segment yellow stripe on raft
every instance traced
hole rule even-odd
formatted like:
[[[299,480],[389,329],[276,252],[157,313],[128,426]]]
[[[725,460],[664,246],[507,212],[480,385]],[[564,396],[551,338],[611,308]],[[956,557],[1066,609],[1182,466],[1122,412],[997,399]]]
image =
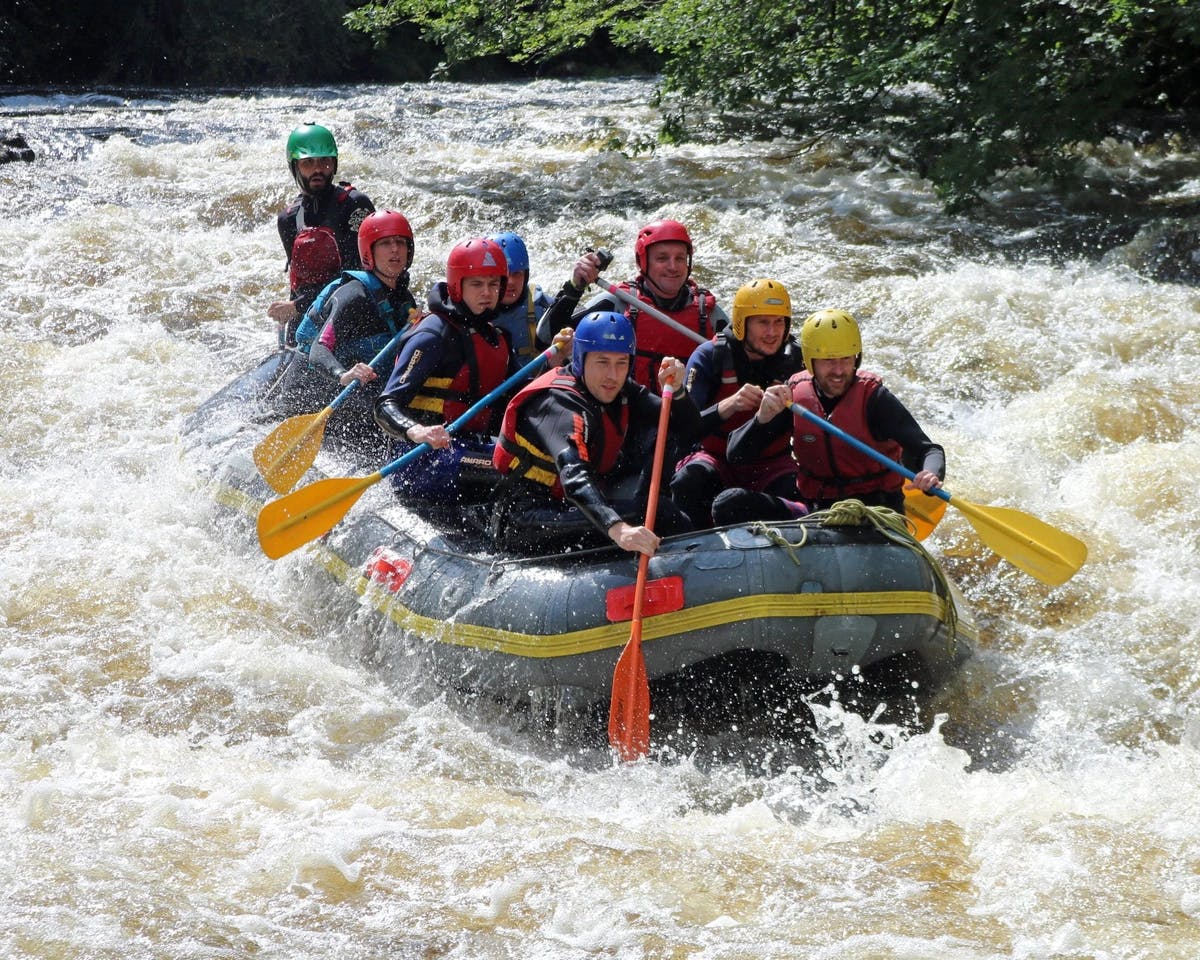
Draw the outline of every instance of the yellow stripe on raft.
[[[878,592],[769,594],[754,596],[752,605],[740,597],[643,619],[642,641],[756,619],[838,616],[882,617],[892,615],[931,616],[945,623],[949,619],[947,603],[935,593],[922,591],[886,591]],[[374,607],[403,629],[434,638],[440,642],[530,658],[552,658],[622,647],[629,639],[630,624],[626,621],[561,634],[533,635],[473,624],[448,621],[420,615],[397,602],[392,594],[382,589],[369,589],[370,581],[330,549],[317,543],[320,562],[331,575],[368,599]],[[960,606],[956,632],[970,643],[978,641],[978,626],[964,615]],[[226,506],[251,507],[256,501],[224,486]]]
[[[947,622],[947,604],[936,594],[917,591],[866,593],[809,593],[762,595],[754,597],[753,614],[748,614],[745,598],[736,598],[643,619],[642,642],[678,634],[761,619],[831,616],[857,616],[878,617],[912,615],[932,617]],[[337,577],[339,563],[348,585],[368,598],[378,610],[403,629],[453,645],[499,652],[507,655],[537,659],[583,654],[623,646],[629,639],[630,623],[620,622],[562,634],[531,635],[481,625],[436,619],[415,613],[382,589],[369,590],[370,582],[330,555],[324,565]],[[978,640],[976,624],[959,616],[956,632],[970,642]]]

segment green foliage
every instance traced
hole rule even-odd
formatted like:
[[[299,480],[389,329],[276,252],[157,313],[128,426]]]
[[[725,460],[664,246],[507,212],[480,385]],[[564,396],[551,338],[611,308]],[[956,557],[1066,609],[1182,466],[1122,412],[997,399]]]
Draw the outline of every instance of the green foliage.
[[[203,4],[177,0],[10,0],[11,12],[0,18],[0,82],[205,84],[304,83],[362,79],[403,80],[429,76],[439,47],[449,69],[488,57],[536,68],[569,55],[578,64],[638,63],[641,56],[662,64],[664,123],[658,138],[671,142],[726,128],[739,134],[811,136],[865,132],[892,157],[928,177],[951,205],[968,205],[989,185],[1021,168],[1059,179],[1077,175],[1078,145],[1117,132],[1124,138],[1178,123],[1186,111],[1200,111],[1200,0],[614,0],[607,4],[578,0],[209,0]],[[645,142],[617,146],[624,151],[653,149]]]
[[[702,96],[723,111],[748,111],[767,123],[786,121],[794,134],[836,129],[870,129],[886,132],[894,153],[904,153],[954,207],[974,202],[980,189],[1012,169],[1027,166],[1057,178],[1072,174],[1076,143],[1105,136],[1124,120],[1197,107],[1200,4],[1192,0],[1152,3],[1127,0],[912,0],[906,4],[829,2],[793,6],[771,0],[668,0],[616,34],[620,42],[650,44],[665,57],[664,87],[669,92]]]
[[[606,5],[589,0],[517,0],[505,4],[478,0],[381,0],[363,6],[346,17],[349,25],[379,41],[401,24],[418,25],[424,38],[444,49],[448,66],[487,56],[502,55],[518,63],[543,62],[585,46],[598,34],[638,14],[645,5],[639,0],[614,0]]]
[[[695,0],[619,1],[607,6],[570,0],[526,0],[493,6],[477,0],[376,0],[352,14],[348,22],[379,37],[398,24],[411,24],[444,48],[451,65],[482,55],[502,55],[519,62],[541,62],[582,45],[601,30],[628,51],[652,50],[663,58],[663,92],[671,104],[661,134],[667,141],[698,134],[714,108],[725,122],[735,120],[767,134],[819,135],[831,131],[885,133],[892,158],[903,158],[931,180],[951,205],[970,204],[982,189],[1016,168],[1031,167],[1050,178],[1072,175],[1078,141],[1096,141],[1132,118],[1151,126],[1178,112],[1200,108],[1200,0]]]

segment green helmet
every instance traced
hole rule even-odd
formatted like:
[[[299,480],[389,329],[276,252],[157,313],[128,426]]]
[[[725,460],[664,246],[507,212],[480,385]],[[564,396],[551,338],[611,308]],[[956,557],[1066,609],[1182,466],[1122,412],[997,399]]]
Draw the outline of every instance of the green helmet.
[[[803,361],[809,373],[813,373],[812,360],[817,359],[835,359],[854,356],[856,369],[861,361],[862,349],[862,337],[857,323],[849,313],[840,309],[826,309],[816,312],[807,318],[802,328],[800,338]]]
[[[337,145],[332,133],[325,127],[310,123],[306,123],[294,129],[288,137],[286,150],[289,163],[305,158],[318,157],[338,157]]]

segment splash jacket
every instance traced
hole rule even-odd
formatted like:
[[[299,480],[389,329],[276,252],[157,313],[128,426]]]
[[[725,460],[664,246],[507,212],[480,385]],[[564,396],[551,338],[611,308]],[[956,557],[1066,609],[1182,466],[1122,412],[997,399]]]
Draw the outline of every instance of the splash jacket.
[[[296,242],[299,235],[308,228],[325,227],[332,231],[337,244],[341,269],[362,269],[357,248],[357,233],[360,223],[375,209],[370,199],[347,182],[331,184],[314,196],[302,192],[277,215],[277,228],[290,268],[293,256],[297,254]],[[307,292],[336,276],[336,266],[326,278],[308,278],[303,291],[294,288],[291,295],[299,314],[303,314],[311,303],[312,294]]]
[[[611,403],[603,404],[588,392],[581,379],[562,369],[548,372],[520,391],[506,410],[493,461],[497,469],[511,479],[542,490],[548,499],[567,501],[579,508],[595,528],[604,533],[623,517],[610,503],[609,494],[617,482],[627,474],[637,474],[649,465],[662,400],[630,379]],[[670,414],[670,428],[694,439],[700,424],[699,412],[685,391],[674,398]],[[515,515],[511,522],[521,523]]]
[[[710,342],[698,346],[688,362],[685,377],[685,384],[695,403],[702,410],[705,433],[700,446],[716,457],[724,459],[728,434],[754,416],[753,411],[739,411],[722,422],[717,407],[719,402],[736,394],[742,385],[749,383],[764,388],[776,383],[784,383],[804,368],[799,343],[790,335],[777,354],[753,361],[747,356],[743,342],[734,339],[728,329],[717,334]],[[787,451],[786,435],[767,445],[761,453],[762,460]]]
[[[603,293],[592,299],[582,308],[577,307],[582,293],[568,281],[538,325],[538,340],[548,344],[558,330],[565,326],[577,327],[582,316],[594,311],[611,311],[626,314],[633,325],[637,339],[637,355],[634,361],[632,379],[657,393],[657,373],[662,357],[671,356],[686,362],[698,346],[697,342],[609,293]],[[700,287],[690,277],[671,302],[661,302],[646,289],[641,278],[633,282],[614,285],[633,294],[707,340],[717,331],[723,330],[729,323],[727,315],[717,304],[712,293]]]
[[[523,296],[510,306],[500,308],[494,323],[509,334],[513,348],[519,362],[527,362],[543,349],[538,347],[537,340],[538,321],[550,306],[552,301],[540,288],[527,282]]]
[[[452,422],[481,397],[501,384],[514,369],[509,340],[492,322],[495,310],[471,317],[450,301],[445,282],[438,282],[428,296],[429,312],[403,341],[394,369],[375,407],[376,420],[385,431],[401,440],[413,425],[434,425]],[[481,412],[466,425],[464,430],[490,433],[493,420],[499,420],[499,403]]]
[[[304,317],[296,333],[297,350],[309,353],[311,362],[338,376],[357,362],[368,362],[399,332],[407,328],[417,313],[415,300],[407,284],[407,273],[401,276],[395,288],[389,288],[373,273],[366,271],[345,271],[321,291]]]

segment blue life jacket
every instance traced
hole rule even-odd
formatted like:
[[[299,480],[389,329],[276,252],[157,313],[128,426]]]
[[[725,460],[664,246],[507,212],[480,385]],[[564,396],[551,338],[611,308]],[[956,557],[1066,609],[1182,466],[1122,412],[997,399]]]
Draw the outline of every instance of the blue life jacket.
[[[506,308],[502,307],[492,323],[510,333],[513,350],[520,362],[527,362],[540,352],[537,345],[536,333],[539,320],[553,302],[540,288],[532,284],[528,284],[525,298]]]
[[[394,305],[388,298],[389,290],[371,271],[347,270],[329,282],[318,294],[304,316],[296,331],[296,345],[299,352],[308,355],[327,318],[327,304],[333,293],[351,280],[358,280],[366,289],[378,314],[390,331],[347,344],[338,344],[334,354],[342,361],[340,354],[347,350],[358,356],[372,357],[388,343],[396,333],[409,323],[409,316],[397,317]]]

